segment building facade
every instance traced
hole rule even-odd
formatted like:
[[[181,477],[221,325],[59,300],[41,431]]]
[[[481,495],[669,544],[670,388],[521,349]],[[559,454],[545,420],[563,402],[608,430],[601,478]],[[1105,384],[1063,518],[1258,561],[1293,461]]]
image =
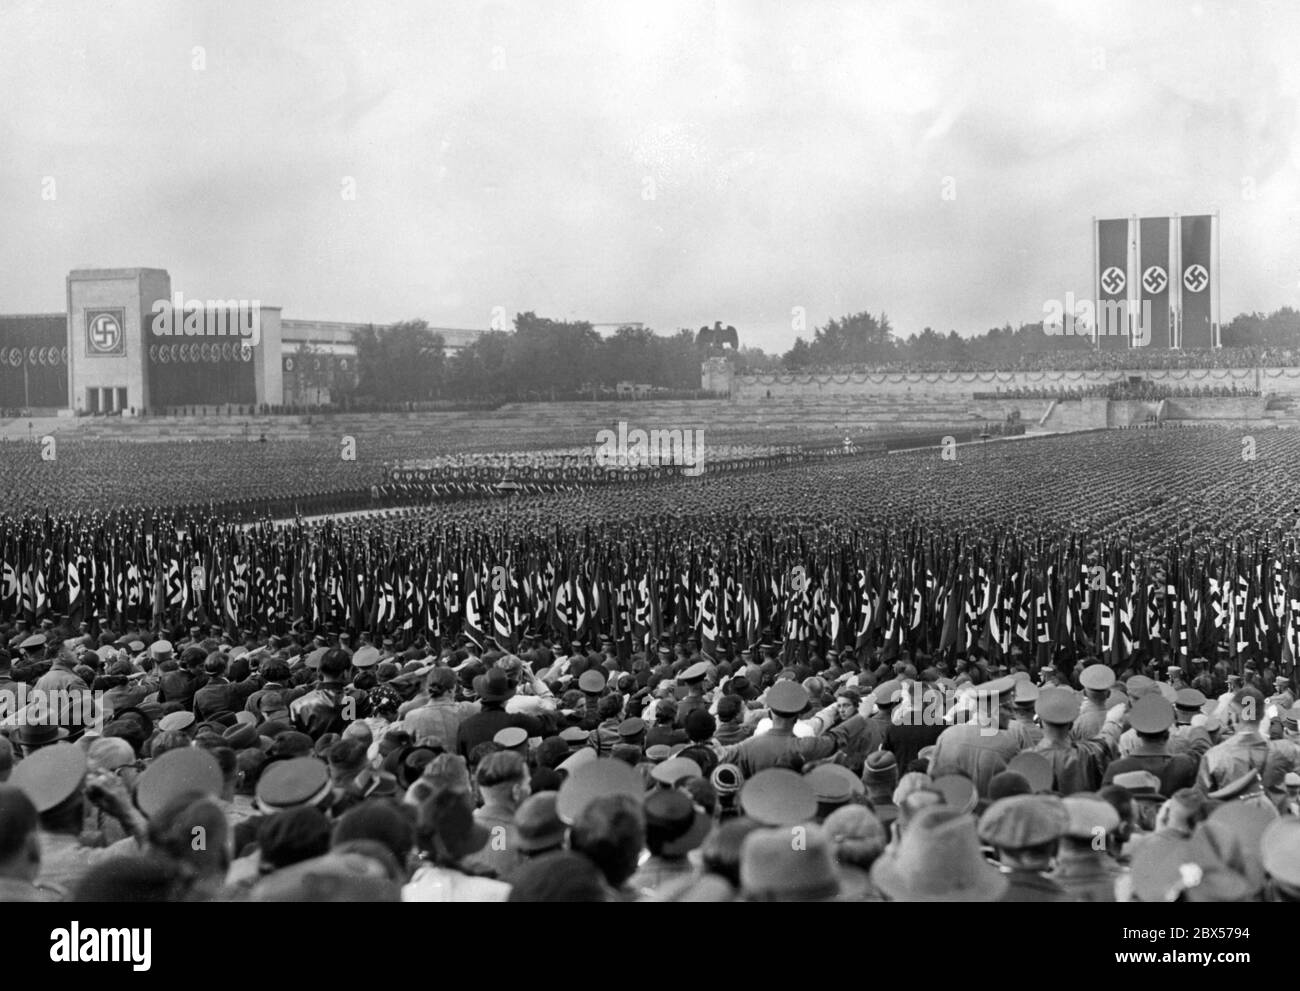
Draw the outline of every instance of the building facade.
[[[68,276],[66,313],[0,315],[0,406],[5,409],[52,410],[74,414],[161,412],[196,406],[320,405],[357,380],[355,332],[373,324],[282,319],[280,307],[242,300],[187,300],[173,294],[169,274],[163,269],[75,269]],[[450,354],[476,339],[484,331],[458,328],[435,328]]]

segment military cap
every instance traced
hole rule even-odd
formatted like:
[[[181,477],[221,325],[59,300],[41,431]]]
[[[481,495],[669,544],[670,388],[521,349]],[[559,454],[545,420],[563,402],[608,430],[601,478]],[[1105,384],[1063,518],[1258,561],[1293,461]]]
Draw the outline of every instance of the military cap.
[[[1040,719],[1045,723],[1060,725],[1071,724],[1079,716],[1080,702],[1078,697],[1072,690],[1060,688],[1046,688],[1041,691],[1035,706],[1035,710]]]
[[[702,776],[702,770],[697,762],[689,758],[675,756],[656,765],[651,773],[651,777],[656,781],[669,786],[674,786],[680,781],[685,778]]]
[[[185,710],[168,713],[158,723],[158,728],[163,731],[183,731],[193,725],[195,721],[195,716],[193,712]]]
[[[835,763],[827,763],[818,765],[804,775],[813,789],[816,799],[820,803],[847,803],[852,797],[864,794],[865,790],[861,780],[846,767]]]
[[[1265,872],[1275,880],[1291,887],[1300,887],[1300,819],[1293,817],[1283,817],[1275,820],[1266,828],[1261,838],[1260,847],[1261,859]]]
[[[1025,751],[1018,754],[1009,761],[1006,770],[1021,775],[1029,784],[1032,792],[1048,791],[1052,786],[1055,775],[1050,762],[1039,753],[1031,751]]]
[[[513,749],[526,744],[528,737],[527,731],[523,728],[518,726],[508,726],[497,732],[493,738],[493,742],[506,749]]]
[[[556,766],[556,770],[571,774],[574,770],[597,759],[598,755],[596,749],[589,746],[585,746],[576,750],[567,758]]]
[[[807,708],[810,699],[809,694],[800,684],[790,680],[782,680],[773,685],[768,691],[766,697],[766,706],[776,714],[788,716],[796,716],[800,714]]]
[[[894,679],[890,679],[877,686],[870,696],[878,707],[890,707],[899,703],[904,690],[902,682]]]
[[[672,754],[672,749],[668,745],[662,744],[658,744],[650,747],[646,750],[645,755],[648,760],[656,764],[661,763],[669,759]]]
[[[604,673],[598,669],[591,669],[583,672],[579,678],[578,686],[582,692],[589,694],[597,694],[603,691],[606,685],[606,679]]]
[[[1194,688],[1184,688],[1177,691],[1174,704],[1178,709],[1196,712],[1201,710],[1207,700],[1203,693]]]
[[[135,793],[135,804],[146,817],[152,818],[175,798],[188,792],[198,792],[209,797],[219,796],[224,783],[220,766],[208,750],[197,747],[184,747],[167,751],[152,762],[139,777]]]
[[[1125,682],[1125,687],[1130,700],[1135,702],[1146,695],[1156,692],[1156,682],[1152,679],[1142,675],[1134,675]]]
[[[946,805],[963,812],[970,812],[975,808],[978,796],[973,782],[968,778],[959,774],[946,774],[935,778],[932,786],[944,795]]]
[[[577,726],[570,726],[561,731],[559,735],[565,742],[571,745],[580,744],[584,743],[589,737],[589,733]]]
[[[81,747],[71,743],[57,742],[37,750],[27,756],[14,767],[9,782],[26,793],[39,814],[55,808],[75,794],[84,782],[87,769],[87,758]]]
[[[811,821],[817,813],[817,799],[812,785],[802,776],[792,770],[781,768],[770,768],[760,772],[743,783],[739,795],[739,804],[745,815],[764,826],[791,826]]]
[[[1166,674],[1171,678],[1181,676],[1183,671],[1180,665],[1169,665],[1166,670]]]
[[[143,641],[137,639],[132,641],[128,645],[128,650],[133,654],[137,654],[142,653],[145,649],[145,645]]]
[[[1112,783],[1132,793],[1141,793],[1145,792],[1158,793],[1160,786],[1160,779],[1155,775],[1147,771],[1136,770],[1121,773],[1114,776]]]
[[[1283,675],[1276,675],[1273,681],[1275,687],[1283,687],[1289,685],[1289,679]]]
[[[173,652],[173,647],[170,641],[162,639],[156,641],[149,646],[149,652],[154,658],[164,656]]]
[[[1293,772],[1287,772],[1284,778],[1284,785],[1289,788],[1294,787],[1300,787],[1300,774]]]
[[[590,759],[571,770],[558,792],[556,810],[561,820],[570,826],[593,799],[609,795],[625,795],[641,802],[645,793],[641,775],[636,769],[621,760],[605,759]]]
[[[1017,680],[1015,690],[1014,701],[1015,705],[1027,707],[1032,706],[1040,696],[1040,688],[1031,681],[1026,679]]]
[[[709,670],[709,666],[705,661],[700,661],[688,667],[678,675],[676,680],[681,683],[692,683],[700,681],[707,676]]]
[[[1177,691],[1172,685],[1167,682],[1156,682],[1158,692],[1161,696],[1172,704],[1176,703]]]
[[[1089,840],[1110,834],[1119,828],[1120,822],[1118,813],[1113,805],[1091,793],[1077,793],[1066,797],[1062,800],[1069,820],[1065,835],[1075,839]]]
[[[1061,798],[1048,795],[1017,795],[997,800],[979,818],[978,835],[982,841],[997,848],[1015,850],[1047,844],[1062,837],[1068,828],[1068,816]]]
[[[367,644],[360,647],[356,650],[352,657],[352,666],[359,668],[369,668],[379,663],[380,659],[380,653],[378,649],[371,645]]]
[[[1017,683],[1015,678],[1008,676],[1003,676],[977,686],[977,692],[989,695],[1006,696],[1015,692]]]
[[[646,727],[645,721],[638,717],[631,717],[620,723],[617,729],[618,734],[623,740],[633,739],[645,731]]]
[[[1293,730],[1300,729],[1300,704],[1287,710],[1283,717],[1286,728]]]
[[[1175,718],[1174,707],[1160,695],[1147,695],[1138,700],[1133,706],[1128,715],[1129,723],[1138,733],[1149,734],[1156,734],[1164,732],[1174,723]]]
[[[22,641],[19,646],[22,650],[36,649],[46,645],[47,639],[43,634],[33,634]]]
[[[1080,682],[1084,688],[1099,691],[1109,690],[1116,682],[1115,672],[1107,664],[1093,664],[1084,668],[1080,676]]]
[[[330,782],[328,768],[324,762],[314,757],[303,756],[274,762],[267,767],[259,779],[256,790],[256,804],[262,812],[269,814],[296,807],[314,805],[330,793]]]

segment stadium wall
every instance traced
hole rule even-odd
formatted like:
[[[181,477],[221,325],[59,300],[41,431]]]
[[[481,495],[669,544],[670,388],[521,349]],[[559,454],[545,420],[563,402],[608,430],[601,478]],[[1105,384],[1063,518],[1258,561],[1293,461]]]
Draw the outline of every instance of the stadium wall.
[[[1300,368],[1227,368],[1123,369],[1100,371],[1026,371],[939,373],[861,372],[746,375],[733,378],[732,397],[739,401],[827,396],[970,399],[975,394],[1026,389],[1079,389],[1137,378],[1173,388],[1229,387],[1300,396]]]

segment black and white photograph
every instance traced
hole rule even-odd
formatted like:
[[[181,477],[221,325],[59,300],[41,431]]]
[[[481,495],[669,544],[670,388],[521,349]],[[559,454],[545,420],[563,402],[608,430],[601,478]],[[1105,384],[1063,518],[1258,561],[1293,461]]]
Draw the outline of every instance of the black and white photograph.
[[[874,903],[876,944],[913,902],[1006,931],[1093,931],[1098,964],[1193,966],[1221,980],[1296,958],[1243,903],[1300,902],[1300,6],[1276,0],[812,0],[446,0],[0,0],[0,898],[39,923],[32,960],[172,972],[150,955],[252,903],[763,903],[774,927],[783,903]],[[331,917],[384,918],[417,945],[431,915],[355,905]],[[587,931],[617,933],[603,909]]]

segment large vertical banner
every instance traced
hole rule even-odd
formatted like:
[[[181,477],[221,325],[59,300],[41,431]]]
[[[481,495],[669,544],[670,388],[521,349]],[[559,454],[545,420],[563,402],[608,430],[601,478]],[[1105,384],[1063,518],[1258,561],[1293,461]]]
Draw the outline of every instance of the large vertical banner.
[[[1170,311],[1171,281],[1170,277],[1171,221],[1168,217],[1140,219],[1139,236],[1140,254],[1138,270],[1140,304],[1137,318],[1143,323],[1142,334],[1136,340],[1140,345],[1163,348],[1173,346],[1170,330]]]
[[[1129,269],[1129,219],[1098,221],[1097,240],[1098,250],[1096,298],[1097,302],[1096,323],[1099,347],[1105,349],[1127,348],[1129,344],[1127,318],[1129,291],[1128,275]]]
[[[1180,227],[1181,281],[1180,289],[1181,301],[1182,349],[1209,348],[1214,345],[1211,307],[1212,219],[1210,215],[1182,216]]]

